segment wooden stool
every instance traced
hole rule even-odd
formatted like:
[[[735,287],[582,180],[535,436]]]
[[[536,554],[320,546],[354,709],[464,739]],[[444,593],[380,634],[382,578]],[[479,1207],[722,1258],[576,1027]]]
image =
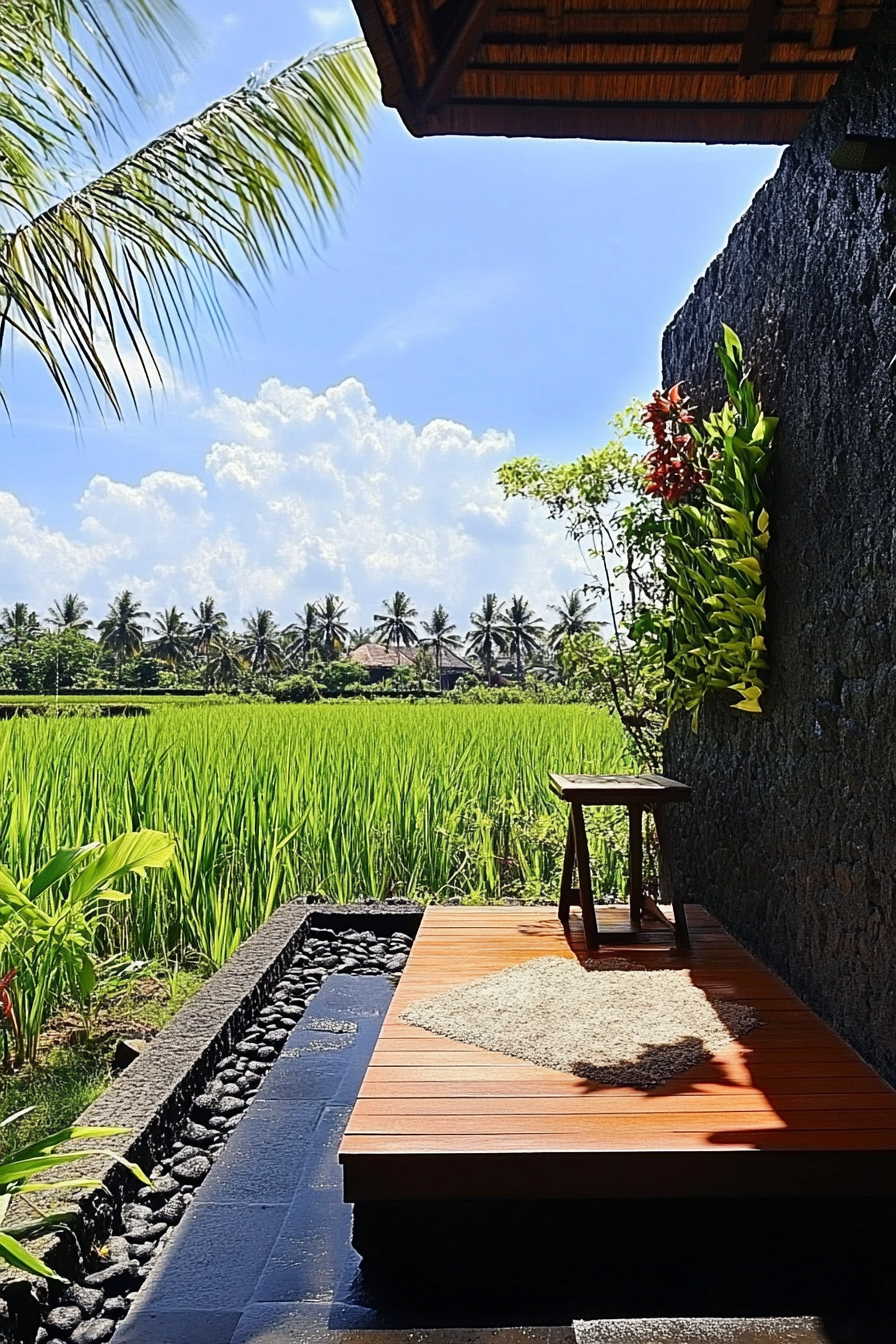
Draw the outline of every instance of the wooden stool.
[[[690,944],[684,908],[675,887],[667,835],[665,803],[691,800],[690,787],[658,775],[565,775],[549,773],[551,788],[570,805],[570,815],[561,880],[558,913],[562,923],[568,924],[570,906],[576,902],[580,905],[587,948],[596,950],[601,942],[594,902],[588,845],[583,810],[585,806],[626,805],[629,816],[629,926],[623,929],[614,926],[613,941],[630,941],[641,932],[643,914],[648,913],[673,930],[678,948],[688,948]],[[666,904],[672,905],[674,925],[662,914],[657,905],[643,890],[642,818],[644,811],[653,812],[660,849],[660,893]],[[571,886],[574,865],[578,873],[578,889]]]

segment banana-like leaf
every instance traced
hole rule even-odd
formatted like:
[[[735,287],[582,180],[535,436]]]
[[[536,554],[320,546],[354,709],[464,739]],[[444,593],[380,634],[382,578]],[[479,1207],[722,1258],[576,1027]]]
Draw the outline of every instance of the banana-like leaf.
[[[96,858],[84,868],[72,884],[70,898],[71,902],[78,902],[94,894],[106,883],[130,873],[143,874],[147,868],[163,868],[168,866],[174,857],[175,843],[172,837],[165,833],[147,829],[123,834],[104,846]]]
[[[16,1188],[15,1195],[24,1195],[49,1190],[103,1188],[103,1184],[99,1179],[83,1177],[64,1180],[41,1182],[29,1182]],[[6,1229],[11,1235],[15,1235],[16,1229]]]
[[[28,886],[28,897],[34,899],[71,872],[90,852],[100,847],[100,842],[91,842],[76,848],[57,851],[46,865],[33,876]]]
[[[37,1141],[11,1154],[8,1160],[17,1162],[48,1155],[54,1149],[62,1144],[73,1140],[107,1138],[128,1133],[127,1127],[69,1126]],[[5,1120],[3,1124],[9,1123],[34,1109],[34,1107],[28,1107]]]
[[[42,1261],[22,1247],[17,1240],[8,1233],[0,1231],[0,1258],[16,1268],[35,1275],[56,1280],[64,1279]]]

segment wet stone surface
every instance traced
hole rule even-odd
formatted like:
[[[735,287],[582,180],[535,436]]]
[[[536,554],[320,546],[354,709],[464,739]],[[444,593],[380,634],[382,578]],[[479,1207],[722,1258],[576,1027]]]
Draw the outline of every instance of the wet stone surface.
[[[170,1151],[149,1172],[155,1188],[143,1188],[121,1211],[118,1226],[100,1255],[87,1265],[81,1283],[72,1283],[56,1294],[33,1337],[35,1344],[104,1344],[123,1328],[132,1305],[157,1256],[168,1246],[184,1216],[194,1207],[204,1184],[232,1136],[251,1113],[254,1099],[293,1030],[331,974],[396,977],[405,964],[413,939],[403,932],[381,937],[368,930],[339,932],[311,928],[255,1020],[229,1055],[219,1061],[214,1074],[194,1098],[189,1115]],[[334,1026],[350,1035],[353,1024],[328,1022],[321,1030],[332,1031]]]

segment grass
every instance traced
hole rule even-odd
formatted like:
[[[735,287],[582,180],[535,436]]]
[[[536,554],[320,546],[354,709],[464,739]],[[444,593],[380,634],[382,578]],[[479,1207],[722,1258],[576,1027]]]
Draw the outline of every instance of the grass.
[[[202,976],[193,971],[144,968],[128,978],[123,990],[114,978],[96,1009],[90,1032],[86,1034],[80,1015],[62,1011],[48,1024],[36,1063],[13,1075],[0,1075],[0,1116],[9,1116],[28,1106],[34,1108],[27,1116],[0,1130],[0,1161],[13,1151],[72,1123],[75,1118],[106,1089],[112,1077],[112,1057],[119,1038],[152,1038],[202,983]]]
[[[57,848],[145,826],[171,831],[178,839],[175,867],[137,884],[130,904],[117,907],[99,936],[101,950],[154,959],[196,959],[217,967],[284,900],[304,892],[335,903],[397,895],[420,901],[542,899],[556,896],[566,811],[548,789],[547,770],[610,771],[624,768],[623,732],[608,714],[587,706],[325,703],[307,706],[201,705],[188,707],[157,705],[152,716],[136,719],[14,719],[0,722],[0,857],[17,875],[31,872]],[[595,812],[591,818],[604,898],[621,893],[625,877],[612,826]]]

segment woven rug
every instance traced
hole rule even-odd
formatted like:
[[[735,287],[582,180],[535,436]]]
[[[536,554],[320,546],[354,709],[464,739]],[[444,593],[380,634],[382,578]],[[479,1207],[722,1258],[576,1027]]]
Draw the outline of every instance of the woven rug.
[[[710,1000],[683,969],[650,970],[621,958],[596,959],[587,969],[572,959],[550,956],[531,960],[410,1004],[400,1020],[442,1036],[612,1086],[627,1086],[648,1090],[709,1059],[760,1023],[750,1006],[726,1000]]]

